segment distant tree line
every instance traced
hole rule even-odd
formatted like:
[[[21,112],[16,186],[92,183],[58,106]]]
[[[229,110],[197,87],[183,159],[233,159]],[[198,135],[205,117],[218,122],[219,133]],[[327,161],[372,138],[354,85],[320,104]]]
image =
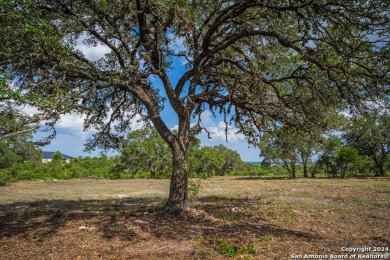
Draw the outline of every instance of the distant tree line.
[[[41,150],[32,143],[32,136],[30,132],[17,136],[18,140],[8,139],[0,142],[0,183],[4,184],[11,181],[23,180],[52,179],[64,179],[88,177],[115,179],[132,178],[169,178],[172,171],[171,166],[172,154],[168,146],[157,133],[154,128],[146,128],[129,133],[125,140],[118,156],[108,158],[104,155],[97,157],[81,157],[72,159],[70,163],[65,163],[59,151],[54,153],[52,161],[48,163],[41,163]],[[211,147],[201,147],[199,139],[195,139],[192,143],[189,155],[190,167],[190,173],[192,177],[201,177],[231,175],[239,173],[255,174],[260,167],[249,166],[248,170],[237,152],[229,149],[222,145]]]
[[[297,176],[298,170],[302,169],[303,177],[314,177],[320,174],[328,176],[361,176],[366,175],[385,176],[387,170],[389,170],[390,144],[390,118],[388,110],[371,109],[359,116],[346,116],[341,119],[331,131],[323,132],[307,132],[285,127],[276,127],[274,131],[265,133],[258,145],[261,150],[261,154],[264,158],[263,164],[267,165],[275,164],[285,169],[289,176],[293,178]]]
[[[237,152],[220,145],[212,147],[200,145],[200,140],[196,139],[192,140],[188,157],[190,177],[226,176],[225,175],[267,176],[312,177],[321,176],[334,177],[357,176],[385,176],[390,167],[390,117],[386,111],[373,110],[359,117],[349,117],[339,118],[332,131],[324,132],[307,132],[293,128],[277,127],[272,131],[264,133],[258,145],[260,149],[263,160],[261,164],[252,164],[244,163]],[[124,140],[118,156],[108,158],[104,155],[97,157],[81,157],[73,159],[70,163],[63,163],[60,151],[55,153],[51,162],[46,164],[41,162],[41,151],[32,140],[32,131],[26,131],[22,134],[8,136],[0,141],[0,184],[20,180],[53,179],[63,179],[91,177],[114,179],[133,178],[169,178],[172,171],[172,155],[171,150],[153,127],[132,131]],[[10,117],[3,113],[0,117],[0,121],[9,126],[18,124],[17,119]]]

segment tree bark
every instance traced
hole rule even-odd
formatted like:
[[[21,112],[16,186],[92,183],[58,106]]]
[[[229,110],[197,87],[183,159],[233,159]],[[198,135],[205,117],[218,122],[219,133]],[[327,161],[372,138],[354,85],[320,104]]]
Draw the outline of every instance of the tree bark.
[[[379,159],[376,155],[375,157],[375,155],[370,158],[374,161],[374,162],[378,169],[378,173],[377,171],[375,175],[378,176],[383,176],[385,175],[385,171],[384,166],[387,154],[386,153],[382,153]]]
[[[178,145],[174,145],[172,149],[173,155],[173,167],[170,185],[170,189],[168,202],[167,209],[169,212],[181,214],[188,208],[188,201],[189,203],[188,194],[188,175],[189,169],[186,152],[181,149]]]
[[[295,165],[293,166],[292,167],[292,178],[296,178],[296,169]]]
[[[384,164],[379,164],[377,165],[378,167],[378,171],[379,169],[378,176],[385,176]]]
[[[307,164],[305,161],[303,164],[303,172],[304,178],[308,178],[308,175]]]

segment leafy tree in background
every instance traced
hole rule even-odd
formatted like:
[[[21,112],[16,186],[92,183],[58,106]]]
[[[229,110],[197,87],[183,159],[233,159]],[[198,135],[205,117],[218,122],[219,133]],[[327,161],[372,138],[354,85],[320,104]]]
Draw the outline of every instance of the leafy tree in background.
[[[361,155],[368,156],[375,164],[377,168],[377,175],[381,176],[385,176],[385,167],[386,161],[390,152],[390,115],[387,109],[383,109],[378,111],[378,109],[374,109],[365,113],[365,114],[359,117],[353,117],[349,119],[344,129],[345,133],[343,136],[347,144],[357,149]]]
[[[292,178],[296,178],[297,165],[301,163],[303,170],[303,175],[305,178],[309,177],[309,168],[314,152],[317,147],[317,143],[320,138],[319,134],[312,133],[312,135],[304,131],[299,132],[294,129],[279,127],[274,130],[273,132],[265,133],[258,145],[261,151],[261,155],[265,161],[279,165],[286,169]]]
[[[227,175],[232,172],[240,171],[243,167],[243,163],[240,156],[237,152],[227,148],[221,144],[217,146],[211,147],[205,146],[194,151],[190,155],[192,159],[190,162],[190,166],[191,172],[195,174],[195,176],[204,176],[202,175],[211,176],[215,175],[222,176]]]
[[[221,157],[221,162],[218,166],[216,170],[216,174],[220,176],[228,175],[229,173],[233,172],[237,172],[243,169],[243,162],[241,159],[240,155],[236,151],[229,149],[226,147],[222,145],[212,147],[216,150],[215,153]]]
[[[191,171],[199,176],[203,176],[204,175],[209,176],[213,176],[216,169],[221,163],[221,157],[219,157],[215,150],[211,147],[205,146],[196,151],[192,156],[193,160],[190,160],[190,167]]]
[[[168,146],[153,127],[149,128],[147,127],[142,129],[129,133],[121,150],[120,161],[120,165],[117,166],[117,170],[127,170],[133,176],[140,172],[150,172],[152,178],[168,176],[172,161],[172,156],[171,151]],[[191,144],[189,154],[189,163],[191,171],[195,177],[206,175],[208,176],[217,175],[223,176],[233,171],[238,171],[242,169],[242,161],[239,154],[235,151],[229,149],[222,145],[211,147],[200,147],[200,139],[194,139]]]
[[[166,143],[154,128],[144,128],[146,129],[137,130],[128,134],[121,152],[120,160],[124,167],[124,168],[128,169],[133,176],[141,171],[145,171],[150,172],[152,178],[159,176],[168,175],[168,171],[170,170],[172,158],[171,151]]]
[[[317,136],[316,134],[310,135],[306,133],[302,133],[295,136],[296,140],[295,142],[297,146],[298,156],[299,154],[299,160],[303,168],[303,177],[308,179],[309,175],[309,166],[311,165],[313,156],[315,151],[318,149],[318,141],[320,137],[317,132]]]
[[[357,150],[356,148],[345,146],[338,151],[336,159],[336,163],[337,171],[340,173],[341,177],[345,177],[345,175],[347,171],[352,172],[360,169],[359,168],[359,167],[362,163],[362,159]]]
[[[8,145],[9,144],[3,143],[5,142],[0,142],[0,169],[10,168],[11,167],[17,163],[21,161],[21,157],[16,154],[16,153],[12,151]]]
[[[341,149],[342,145],[342,140],[338,137],[333,135],[323,136],[322,140],[318,144],[318,148],[315,155],[317,159],[312,168],[311,173],[312,177],[321,170],[328,174],[336,175],[337,173],[336,156],[337,152]]]
[[[363,157],[359,155],[358,150],[353,147],[347,146],[343,146],[341,138],[336,136],[330,135],[323,139],[316,155],[317,159],[312,169],[312,173],[313,177],[317,172],[322,172],[329,176],[335,176],[339,175],[344,178],[347,173],[356,173],[366,171],[371,169],[363,169],[367,167],[371,168],[367,162]]]
[[[280,166],[286,169],[288,173],[291,178],[296,178],[297,163],[299,162],[299,156],[297,148],[294,144],[296,140],[292,138],[285,132],[283,132],[280,128],[279,131],[272,133],[265,133],[262,138],[258,145],[261,151],[260,156],[263,157],[267,161]]]
[[[31,100],[33,92],[45,98],[35,104],[56,118],[62,113],[77,111],[86,115],[86,127],[96,127],[98,132],[86,147],[90,149],[97,147],[109,148],[118,146],[131,129],[131,120],[137,116],[151,121],[159,134],[170,147],[173,158],[168,210],[182,212],[188,207],[188,163],[190,144],[193,137],[205,128],[201,120],[202,112],[207,109],[224,114],[227,123],[236,124],[250,139],[256,139],[260,130],[268,129],[270,122],[309,130],[327,124],[322,119],[334,108],[364,104],[361,100],[381,96],[389,82],[388,67],[389,2],[380,0],[356,1],[350,0],[339,2],[325,0],[305,1],[296,0],[290,1],[210,1],[126,0],[109,2],[105,1],[56,1],[36,0],[28,1],[6,0],[1,2],[0,9],[4,15],[0,16],[0,69],[6,72],[25,101]],[[104,45],[110,52],[98,60],[89,60],[76,46],[81,39],[88,46]],[[164,105],[170,105],[177,117],[178,132],[171,131],[160,115]],[[171,77],[175,61],[186,63],[184,73]],[[191,128],[191,118],[197,119],[197,124]],[[45,99],[51,102],[51,106],[43,105]]]
[[[36,146],[32,139],[32,133],[35,129],[30,127],[19,121],[19,118],[14,118],[14,109],[9,107],[5,110],[0,110],[0,135],[2,134],[4,129],[10,130],[11,128],[16,130],[11,132],[19,131],[17,135],[11,134],[4,134],[0,140],[0,168],[8,168],[13,166],[16,164],[24,162],[35,162],[40,161],[41,157],[41,152]]]
[[[385,170],[390,171],[390,155],[387,155],[387,158],[385,164]]]
[[[65,165],[71,174],[71,178],[85,177],[89,176],[102,177],[112,179],[117,179],[123,177],[116,172],[112,172],[112,168],[114,167],[115,163],[114,159],[109,159],[105,156],[95,157],[90,157],[86,156],[88,157],[83,157],[72,159],[70,163]]]
[[[61,152],[57,150],[53,155],[52,157],[52,161],[57,162],[61,162],[63,161],[63,157]]]

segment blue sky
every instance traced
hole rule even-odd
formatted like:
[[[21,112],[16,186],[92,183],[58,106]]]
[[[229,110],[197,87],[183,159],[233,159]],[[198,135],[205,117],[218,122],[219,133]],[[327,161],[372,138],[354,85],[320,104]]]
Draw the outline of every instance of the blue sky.
[[[259,150],[249,145],[242,134],[237,134],[238,129],[233,126],[228,126],[227,143],[225,133],[225,124],[219,115],[213,116],[211,112],[206,110],[202,115],[202,126],[206,127],[211,134],[211,139],[208,138],[206,133],[202,132],[198,137],[201,141],[201,146],[213,146],[222,144],[229,148],[238,152],[241,156],[242,160],[250,162],[260,161]],[[61,119],[56,126],[57,137],[48,145],[41,148],[45,151],[54,151],[58,150],[65,154],[75,157],[82,156],[90,156],[99,155],[100,150],[90,153],[84,152],[84,144],[89,137],[93,134],[94,130],[84,131],[83,126],[83,119],[80,115],[74,114],[66,114],[61,117]],[[79,41],[76,47],[83,52],[86,57],[91,60],[96,60],[102,57],[106,53],[110,51],[106,46],[100,45],[93,47],[88,47]],[[177,117],[168,103],[167,103],[162,113],[163,120],[165,121],[169,128],[174,129],[177,125]],[[178,59],[173,62],[173,69],[170,71],[169,76],[173,84],[177,82],[184,71],[184,61]],[[134,120],[133,129],[135,130],[141,128],[142,124]],[[156,87],[161,88],[161,83],[157,79],[152,81]],[[174,48],[180,49],[182,44],[180,41],[175,43]],[[106,155],[113,155],[118,154],[118,151],[109,151]],[[35,136],[37,140],[43,133],[38,132]]]

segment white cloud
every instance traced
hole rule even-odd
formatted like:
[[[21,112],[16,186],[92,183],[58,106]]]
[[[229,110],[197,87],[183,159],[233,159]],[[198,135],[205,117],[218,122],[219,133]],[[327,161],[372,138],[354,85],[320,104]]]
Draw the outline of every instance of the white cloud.
[[[206,110],[204,111],[203,111],[200,117],[201,119],[201,124],[207,127],[208,126],[213,126],[215,125],[214,121],[215,117],[214,116],[211,112],[212,111]]]
[[[61,128],[71,129],[76,130],[83,130],[83,124],[85,117],[83,116],[81,116],[75,113],[72,113],[68,114],[62,115],[60,119],[56,125],[56,127]]]
[[[239,129],[231,125],[226,125],[224,121],[216,121],[216,119],[210,111],[206,110],[201,114],[201,126],[205,128],[210,134],[211,139],[209,139],[207,133],[204,129],[198,137],[203,141],[208,140],[208,143],[216,143],[220,144],[221,143],[226,144],[226,138],[229,143],[235,143],[246,142],[243,134],[237,133]]]
[[[41,148],[46,151],[54,151],[59,150],[64,153],[68,155],[77,157],[78,156],[85,155],[83,156],[90,155],[83,151],[86,140],[91,137],[94,132],[95,134],[97,130],[93,128],[84,131],[84,122],[85,116],[74,113],[69,113],[61,116],[60,120],[57,123],[55,127],[57,132],[55,139],[48,145]],[[131,122],[131,128],[133,131],[139,129],[143,127],[143,122],[139,120],[142,118],[138,114]],[[44,135],[44,133],[39,133],[39,131],[36,135],[36,139],[39,139],[39,137]],[[116,151],[109,151],[106,155],[113,155],[117,153]],[[99,149],[91,154],[93,155],[98,155],[100,151]]]
[[[220,121],[217,123],[212,122],[207,126],[207,130],[209,131],[211,139],[209,139],[207,133],[203,130],[201,134],[197,137],[200,139],[202,146],[215,146],[221,144],[230,149],[238,152],[244,161],[259,161],[259,156],[260,152],[259,149],[249,145],[245,138],[244,134],[237,133],[239,129],[229,124],[227,128],[227,133],[225,132],[226,128],[225,122]]]
[[[82,43],[76,46],[76,49],[80,50],[85,56],[88,59],[92,61],[95,61],[103,57],[104,57],[104,55],[110,52],[110,48],[108,46],[104,45],[99,45],[95,47],[91,46],[88,46]]]
[[[25,104],[25,105],[16,106],[18,107],[16,109],[27,115],[35,115],[39,113],[39,110],[35,107]]]
[[[69,141],[70,143],[75,142],[79,143],[81,142],[85,142],[92,134],[96,132],[96,130],[94,129],[89,129],[85,131],[84,130],[84,123],[85,117],[84,115],[80,115],[76,113],[69,113],[67,114],[61,115],[60,119],[56,124],[55,128],[56,128],[58,132],[69,136],[69,140],[64,139],[66,140],[64,141]]]
[[[174,125],[174,126],[170,128],[171,131],[178,130],[179,126],[178,125]],[[191,126],[193,126],[192,124]]]
[[[243,134],[239,133],[237,133],[239,129],[230,125],[227,126],[227,130],[224,122],[220,121],[217,126],[213,126],[205,127],[210,134],[211,140],[209,141],[214,142],[219,142],[223,141],[225,144],[227,138],[227,142],[232,143],[236,143],[240,142],[245,141],[245,138]],[[201,137],[205,137],[208,138],[208,133],[204,130],[202,130]]]
[[[61,115],[61,116],[55,127],[61,131],[65,131],[71,135],[80,137],[84,140],[92,134],[97,132],[97,130],[93,128],[87,129],[89,130],[84,131],[84,127],[85,115],[80,115],[76,113],[67,113],[69,114]],[[131,121],[131,130],[134,131],[140,129],[144,126],[144,124],[141,119],[141,115],[136,115]]]
[[[86,44],[84,42],[87,36],[84,32],[77,40],[77,42],[75,48],[83,53],[88,60],[94,61],[98,60],[111,51],[111,50],[107,45],[103,44],[99,44],[96,46],[89,46]]]
[[[177,36],[173,36],[175,37],[170,37],[169,46],[172,50],[173,49],[176,53],[187,50],[184,44],[185,40],[185,37]]]
[[[174,51],[176,55],[180,53],[180,52],[184,52],[188,49],[185,46],[185,37],[177,36],[172,37],[172,34],[170,38],[169,45],[170,49]],[[184,57],[180,56],[179,58],[180,62],[182,65],[186,65],[188,64],[188,60]]]
[[[131,121],[131,127],[130,127],[132,131],[138,130],[143,128],[145,125],[145,124],[142,120],[141,116],[140,115],[136,115]]]

